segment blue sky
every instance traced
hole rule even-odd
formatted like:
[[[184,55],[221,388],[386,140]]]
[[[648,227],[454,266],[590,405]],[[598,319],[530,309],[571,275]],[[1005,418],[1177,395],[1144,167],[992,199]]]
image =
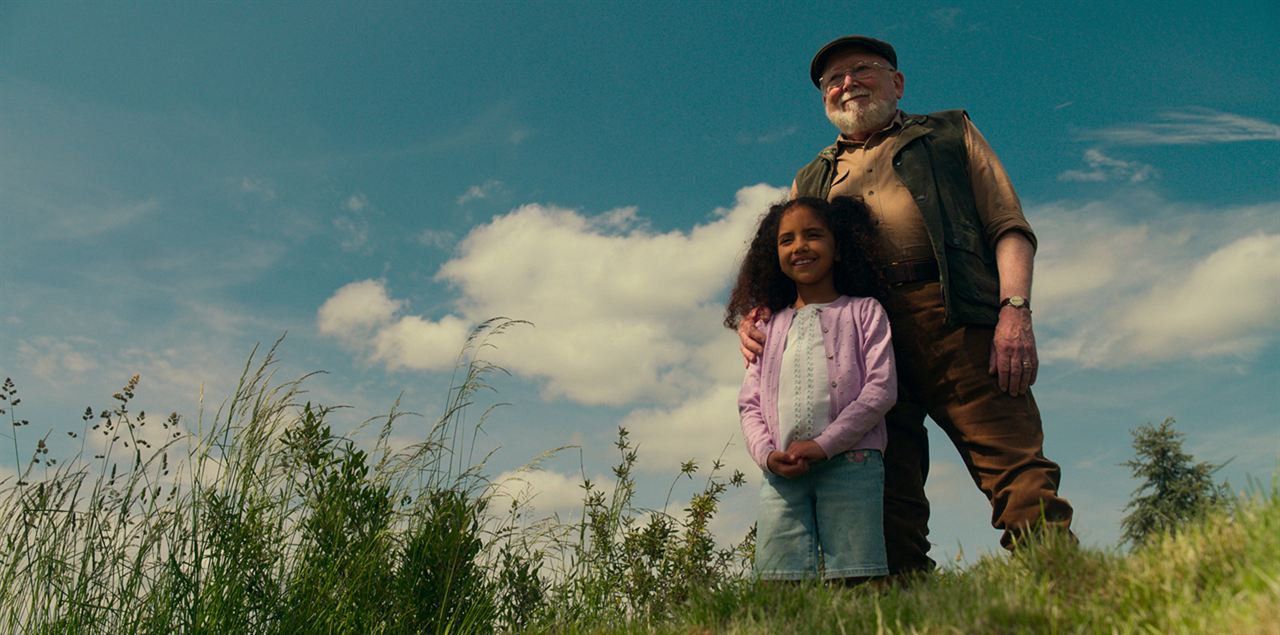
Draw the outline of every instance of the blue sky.
[[[0,6],[0,373],[16,379],[33,429],[71,429],[86,404],[101,408],[131,373],[142,374],[141,406],[195,416],[201,388],[211,409],[228,393],[252,346],[284,334],[282,374],[329,371],[309,382],[311,399],[350,405],[343,428],[386,410],[400,393],[408,409],[430,414],[440,408],[461,336],[480,320],[499,314],[535,322],[502,335],[493,359],[513,371],[493,397],[512,404],[489,420],[485,443],[501,446],[489,469],[500,476],[552,446],[579,444],[533,475],[540,512],[569,511],[580,474],[608,474],[616,426],[627,425],[641,446],[641,504],[659,506],[680,460],[724,455],[730,466],[750,468],[736,435],[733,397],[741,371],[733,335],[717,326],[727,284],[755,217],[788,186],[795,171],[835,137],[806,73],[812,51],[833,37],[858,31],[894,42],[907,83],[902,108],[915,112],[965,107],[1004,161],[1040,239],[1033,301],[1043,366],[1035,391],[1046,421],[1047,453],[1065,467],[1063,491],[1078,507],[1077,529],[1089,544],[1113,544],[1132,483],[1125,468],[1132,426],[1174,415],[1198,459],[1231,462],[1220,474],[1241,487],[1251,477],[1269,482],[1280,458],[1280,325],[1280,60],[1280,8],[1274,2],[1200,3],[799,4],[731,3],[10,3]],[[986,507],[941,434],[934,434],[935,556],[972,555],[996,547]],[[754,491],[733,493],[716,529],[735,536],[751,521]],[[411,441],[427,424],[408,422],[399,435]]]

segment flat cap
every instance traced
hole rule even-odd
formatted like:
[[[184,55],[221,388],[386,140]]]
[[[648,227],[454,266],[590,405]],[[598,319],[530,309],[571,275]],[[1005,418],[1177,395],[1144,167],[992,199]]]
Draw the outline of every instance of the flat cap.
[[[811,79],[815,86],[820,86],[820,78],[828,57],[838,50],[846,48],[858,48],[863,49],[883,57],[896,69],[898,64],[895,50],[889,43],[870,37],[858,35],[848,35],[834,40],[823,46],[815,55],[812,60],[810,70]]]

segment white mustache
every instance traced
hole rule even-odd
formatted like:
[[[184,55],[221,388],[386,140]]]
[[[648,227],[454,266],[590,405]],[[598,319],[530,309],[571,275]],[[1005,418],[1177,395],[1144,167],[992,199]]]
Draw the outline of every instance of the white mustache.
[[[871,94],[869,90],[861,90],[857,91],[849,92],[844,93],[841,99],[842,104],[851,100],[858,97],[865,97]]]

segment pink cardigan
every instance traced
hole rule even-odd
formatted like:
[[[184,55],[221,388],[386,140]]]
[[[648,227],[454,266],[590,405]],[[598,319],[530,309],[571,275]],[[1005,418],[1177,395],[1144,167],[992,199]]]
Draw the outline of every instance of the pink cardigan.
[[[814,440],[830,457],[852,449],[873,449],[884,451],[887,439],[884,416],[897,400],[897,383],[889,322],[883,307],[872,298],[842,296],[818,311],[831,381],[829,426]],[[767,471],[767,457],[772,450],[786,450],[778,447],[777,391],[783,350],[795,311],[789,307],[777,313],[767,324],[760,326],[766,333],[763,355],[748,367],[739,396],[740,421],[748,452],[759,466]]]

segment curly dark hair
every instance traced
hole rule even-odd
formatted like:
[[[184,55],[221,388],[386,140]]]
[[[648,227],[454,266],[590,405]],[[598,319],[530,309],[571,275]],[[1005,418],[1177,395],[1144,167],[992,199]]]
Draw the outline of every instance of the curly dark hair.
[[[797,296],[796,284],[784,274],[779,263],[777,242],[780,223],[784,214],[795,207],[805,207],[814,211],[834,237],[837,257],[833,265],[835,289],[842,295],[883,298],[884,287],[878,271],[870,259],[874,231],[868,208],[862,201],[849,197],[837,197],[829,201],[819,198],[801,197],[773,205],[761,219],[755,235],[744,258],[726,308],[724,326],[735,329],[740,320],[755,307],[764,306],[776,312],[793,303]]]

